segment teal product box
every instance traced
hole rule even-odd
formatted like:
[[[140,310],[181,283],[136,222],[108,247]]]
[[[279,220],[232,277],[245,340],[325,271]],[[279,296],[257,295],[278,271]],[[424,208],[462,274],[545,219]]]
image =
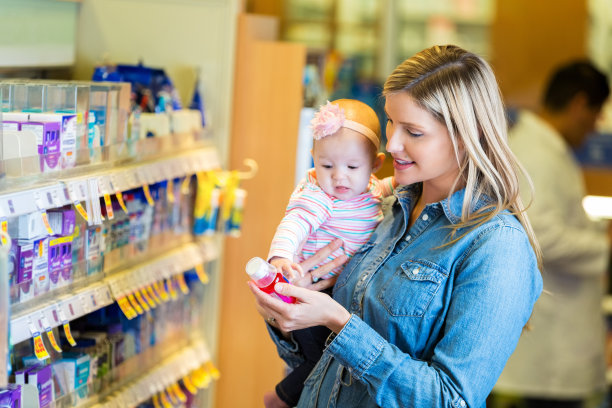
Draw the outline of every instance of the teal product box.
[[[61,396],[68,395],[75,392],[75,397],[72,402],[77,402],[86,399],[88,394],[87,385],[89,381],[90,373],[90,358],[88,355],[79,353],[63,353],[62,358],[52,364],[52,370],[56,388],[56,395]]]

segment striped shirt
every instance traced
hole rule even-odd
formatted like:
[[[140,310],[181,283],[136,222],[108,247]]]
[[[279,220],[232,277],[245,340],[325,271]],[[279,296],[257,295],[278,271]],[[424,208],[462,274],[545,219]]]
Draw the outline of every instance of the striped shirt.
[[[310,169],[304,180],[300,182],[292,194],[284,217],[277,229],[267,258],[281,257],[300,262],[309,257],[336,238],[341,238],[344,244],[315,267],[318,267],[343,254],[350,258],[369,238],[383,217],[381,207],[382,198],[393,194],[392,177],[379,180],[372,174],[367,191],[350,200],[341,200],[327,194],[318,185],[314,169]],[[343,269],[342,265],[331,272],[336,275]],[[327,274],[324,278],[331,277]]]

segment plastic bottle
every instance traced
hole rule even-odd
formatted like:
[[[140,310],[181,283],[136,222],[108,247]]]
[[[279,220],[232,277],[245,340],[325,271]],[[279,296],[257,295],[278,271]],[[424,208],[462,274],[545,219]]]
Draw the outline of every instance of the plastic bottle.
[[[276,283],[281,282],[289,283],[282,273],[278,272],[275,267],[267,262],[263,258],[255,257],[249,260],[246,265],[246,272],[256,285],[264,292],[277,297],[287,303],[296,303],[296,298],[284,296],[275,292],[274,287]]]

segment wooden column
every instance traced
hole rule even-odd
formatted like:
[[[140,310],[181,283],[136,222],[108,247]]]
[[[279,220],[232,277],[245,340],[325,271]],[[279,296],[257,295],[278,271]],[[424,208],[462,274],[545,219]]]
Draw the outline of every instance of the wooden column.
[[[261,407],[264,393],[271,390],[282,377],[284,364],[277,355],[276,350],[266,331],[265,324],[256,311],[254,300],[246,284],[247,278],[244,267],[249,258],[256,256],[266,257],[276,226],[282,217],[294,184],[295,161],[300,110],[302,106],[302,76],[307,53],[303,45],[275,42],[278,26],[276,18],[251,15],[241,15],[238,22],[237,51],[235,66],[234,98],[229,165],[231,169],[241,169],[244,158],[251,158],[257,161],[260,170],[254,179],[244,181],[242,186],[248,191],[241,238],[227,238],[224,253],[219,352],[219,365],[222,376],[218,383],[216,404],[218,408],[237,407]]]

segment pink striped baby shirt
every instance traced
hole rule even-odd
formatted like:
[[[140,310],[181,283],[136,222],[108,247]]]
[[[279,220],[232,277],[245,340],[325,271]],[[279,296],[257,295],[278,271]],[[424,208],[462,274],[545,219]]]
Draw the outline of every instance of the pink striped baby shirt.
[[[381,207],[382,198],[393,194],[392,177],[379,180],[372,174],[367,191],[351,200],[341,200],[327,194],[318,186],[315,171],[311,169],[304,180],[300,182],[292,194],[284,217],[277,229],[267,258],[281,257],[293,260],[298,263],[309,257],[336,238],[341,238],[344,243],[342,247],[335,251],[325,260],[320,263],[317,267],[322,265],[342,254],[346,254],[350,258],[369,238],[383,217]],[[342,266],[331,271],[336,275],[342,270]]]

